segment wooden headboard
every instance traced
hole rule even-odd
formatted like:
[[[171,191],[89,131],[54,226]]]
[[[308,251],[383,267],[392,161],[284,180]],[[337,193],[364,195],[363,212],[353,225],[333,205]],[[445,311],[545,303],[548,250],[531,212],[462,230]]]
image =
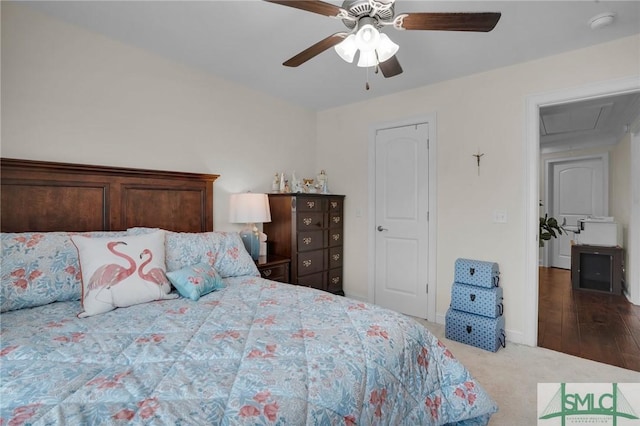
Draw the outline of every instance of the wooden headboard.
[[[219,175],[160,171],[12,159],[2,158],[0,162],[1,188],[0,227],[2,232],[51,231],[63,231],[124,230],[134,226],[155,227],[181,232],[204,232],[213,230],[213,183]]]

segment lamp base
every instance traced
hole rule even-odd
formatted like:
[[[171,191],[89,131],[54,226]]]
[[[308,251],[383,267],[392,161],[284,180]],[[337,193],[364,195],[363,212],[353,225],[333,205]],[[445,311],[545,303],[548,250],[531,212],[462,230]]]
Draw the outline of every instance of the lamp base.
[[[247,251],[251,256],[253,260],[258,260],[260,252],[260,244],[258,234],[248,227],[247,229],[243,229],[240,233],[241,238]]]

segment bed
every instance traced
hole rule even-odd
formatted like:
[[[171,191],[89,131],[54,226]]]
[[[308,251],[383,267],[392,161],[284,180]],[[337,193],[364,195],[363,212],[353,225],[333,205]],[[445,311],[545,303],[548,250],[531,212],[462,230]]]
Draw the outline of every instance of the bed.
[[[249,255],[241,249],[237,234],[213,231],[213,183],[218,176],[2,159],[2,301],[0,355],[0,424],[199,424],[436,425],[444,424],[483,425],[498,408],[494,401],[442,343],[413,319],[373,305],[309,288],[261,279]],[[166,275],[171,276],[194,263],[208,263],[219,276],[221,285],[196,299],[177,297],[175,288],[165,297],[78,318],[91,293],[78,269],[85,253],[69,241],[78,239],[135,241],[157,237],[160,232],[164,239]],[[41,267],[36,274],[24,262],[27,257]],[[35,296],[36,302],[22,296],[30,290]]]

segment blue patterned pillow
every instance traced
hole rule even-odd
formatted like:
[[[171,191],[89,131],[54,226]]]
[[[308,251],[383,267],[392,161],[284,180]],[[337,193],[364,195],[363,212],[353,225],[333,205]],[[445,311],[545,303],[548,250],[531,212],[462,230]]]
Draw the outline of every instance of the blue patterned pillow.
[[[111,237],[127,235],[125,231],[96,231],[83,233],[55,232],[2,233],[0,237],[1,241],[1,269],[0,312],[39,306],[58,301],[80,300],[82,288],[80,267],[77,250],[71,240],[71,235],[82,235],[92,237]]]
[[[187,266],[202,263],[208,263],[219,273],[222,278],[241,276],[260,276],[259,272],[251,256],[246,250],[238,232],[219,232],[185,233],[166,231],[165,243],[166,247],[165,251],[167,271],[175,271]],[[152,232],[158,228],[129,228],[128,233],[136,235]]]
[[[211,292],[225,287],[221,277],[215,269],[206,263],[201,263],[194,265],[185,267],[179,270],[167,273],[167,276],[173,285],[183,297],[196,301],[202,296]]]

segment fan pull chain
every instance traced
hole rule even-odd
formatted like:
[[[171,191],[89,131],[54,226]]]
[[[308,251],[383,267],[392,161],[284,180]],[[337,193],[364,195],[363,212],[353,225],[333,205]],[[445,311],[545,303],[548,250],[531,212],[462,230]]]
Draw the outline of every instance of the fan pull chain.
[[[365,87],[367,91],[370,90],[369,79],[369,67],[366,67],[366,82]]]

